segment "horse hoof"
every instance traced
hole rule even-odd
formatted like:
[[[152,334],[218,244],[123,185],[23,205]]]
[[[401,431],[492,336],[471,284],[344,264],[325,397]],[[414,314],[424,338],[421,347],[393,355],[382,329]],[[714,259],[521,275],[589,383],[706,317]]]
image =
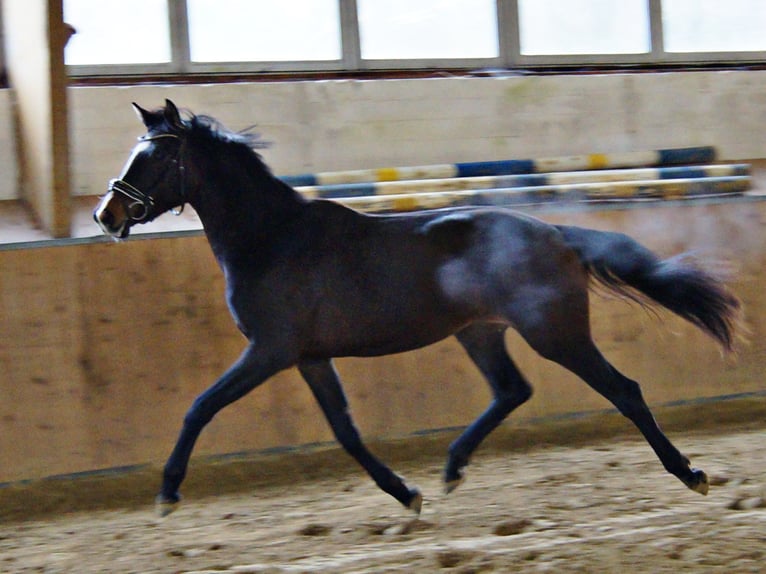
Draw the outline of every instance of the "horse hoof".
[[[463,483],[465,479],[461,474],[458,478],[450,480],[445,480],[444,487],[444,493],[447,495],[451,493]]]
[[[422,507],[423,501],[423,496],[419,491],[415,490],[412,492],[413,496],[409,503],[406,507],[413,511],[418,515],[420,515]]]
[[[692,469],[693,479],[685,483],[690,489],[703,495],[707,495],[709,490],[709,481],[707,476],[705,472],[701,470],[697,469]]]
[[[166,517],[177,509],[181,499],[180,495],[177,495],[171,498],[159,494],[155,500],[155,509],[158,516],[162,518]]]

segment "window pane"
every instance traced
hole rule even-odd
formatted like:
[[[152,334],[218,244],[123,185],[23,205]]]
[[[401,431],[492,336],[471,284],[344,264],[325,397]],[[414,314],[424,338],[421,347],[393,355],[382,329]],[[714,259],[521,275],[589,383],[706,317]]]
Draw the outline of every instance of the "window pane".
[[[340,18],[338,0],[187,0],[191,59],[198,62],[287,61],[302,61],[339,60],[341,56]]]
[[[67,44],[65,54],[66,65],[82,65],[149,63],[160,63],[169,62],[171,58],[169,26],[167,0],[64,0],[64,19],[78,31]]]
[[[521,53],[527,55],[608,54],[633,54],[651,52],[651,45],[648,0],[518,0]]]
[[[493,58],[498,56],[496,0],[385,0],[357,0],[362,59],[408,59]]]
[[[716,52],[759,51],[766,50],[766,2],[761,0],[662,0],[662,11],[665,51],[670,52]]]

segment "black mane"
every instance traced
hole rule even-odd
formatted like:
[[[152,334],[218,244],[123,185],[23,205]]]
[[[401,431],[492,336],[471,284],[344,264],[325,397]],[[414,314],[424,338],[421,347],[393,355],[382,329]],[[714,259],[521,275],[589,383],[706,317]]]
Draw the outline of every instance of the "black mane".
[[[189,131],[190,135],[201,136],[205,139],[222,143],[239,145],[244,146],[253,151],[260,149],[266,148],[269,144],[260,139],[260,135],[252,131],[255,126],[252,126],[243,130],[235,132],[227,128],[220,122],[211,116],[190,114],[190,118],[183,122]]]
[[[181,119],[181,125],[170,123],[166,121],[156,128],[156,133],[165,133],[178,135],[194,143],[195,147],[204,149],[214,157],[219,157],[222,152],[228,157],[238,157],[240,162],[253,165],[257,171],[266,173],[273,177],[273,172],[256,150],[263,149],[269,147],[270,143],[261,139],[259,134],[253,131],[255,125],[239,131],[232,131],[215,118],[207,115],[198,115],[185,111],[185,117]]]

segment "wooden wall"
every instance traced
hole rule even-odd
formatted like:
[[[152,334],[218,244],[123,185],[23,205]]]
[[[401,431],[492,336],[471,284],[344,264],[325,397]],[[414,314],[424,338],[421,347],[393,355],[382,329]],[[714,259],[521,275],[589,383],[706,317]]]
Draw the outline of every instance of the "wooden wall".
[[[169,453],[187,407],[238,355],[245,343],[234,327],[223,300],[223,281],[203,236],[135,240],[117,244],[101,242],[0,251],[0,372],[0,482],[161,460]],[[737,362],[722,357],[713,343],[679,319],[662,314],[662,322],[634,305],[593,297],[594,335],[605,353],[623,372],[642,382],[646,398],[653,403],[764,390],[763,368],[766,363],[766,299],[763,288],[766,259],[766,202],[742,202],[717,205],[643,207],[624,210],[542,213],[544,220],[625,231],[665,255],[692,248],[703,258],[728,259],[737,271],[732,285],[745,301],[752,335]],[[476,371],[453,340],[420,351],[376,359],[345,359],[338,362],[357,421],[366,437],[400,436],[419,430],[465,425],[485,407],[489,396]],[[285,372],[220,414],[203,433],[196,454],[223,453],[332,440],[327,427],[307,390],[294,371]],[[534,398],[514,415],[517,420],[604,408],[609,405],[574,377],[534,355],[517,336],[508,335],[512,353],[537,390]]]
[[[65,237],[69,235],[70,219],[70,194],[67,103],[67,77],[64,62],[64,47],[71,31],[63,23],[63,0],[3,0],[3,18],[6,52],[6,61],[10,83],[14,91],[21,198],[28,204],[39,223],[54,237]]]

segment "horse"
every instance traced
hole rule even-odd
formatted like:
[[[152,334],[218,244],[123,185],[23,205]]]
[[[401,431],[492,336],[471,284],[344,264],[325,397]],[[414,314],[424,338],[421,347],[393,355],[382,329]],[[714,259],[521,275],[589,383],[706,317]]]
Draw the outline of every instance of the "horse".
[[[239,359],[211,386],[196,398],[184,417],[179,437],[164,467],[157,506],[162,516],[176,509],[193,447],[204,426],[222,409],[250,392],[279,371],[296,366],[318,403],[339,443],[362,466],[380,489],[419,514],[423,496],[368,450],[355,426],[333,359],[346,356],[373,357],[416,349],[454,335],[491,386],[492,400],[486,410],[449,445],[442,479],[447,493],[459,486],[474,450],[513,410],[531,398],[532,388],[506,351],[505,330],[513,327],[539,355],[570,370],[611,403],[640,430],[666,470],[693,491],[706,495],[710,484],[704,471],[695,468],[662,432],[643,398],[639,384],[616,370],[599,351],[590,334],[589,289],[599,285],[648,307],[664,307],[702,329],[728,351],[733,349],[741,304],[723,281],[683,254],[663,259],[625,234],[554,224],[502,207],[468,206],[394,214],[365,214],[328,200],[308,199],[271,173],[257,150],[264,145],[251,131],[233,132],[212,117],[179,110],[169,99],[164,106],[151,111],[132,104],[147,131],[135,146],[119,178],[112,180],[92,215],[104,233],[118,240],[128,237],[133,225],[147,223],[165,212],[191,205],[197,211],[214,256],[225,276],[227,306],[248,343]]]

